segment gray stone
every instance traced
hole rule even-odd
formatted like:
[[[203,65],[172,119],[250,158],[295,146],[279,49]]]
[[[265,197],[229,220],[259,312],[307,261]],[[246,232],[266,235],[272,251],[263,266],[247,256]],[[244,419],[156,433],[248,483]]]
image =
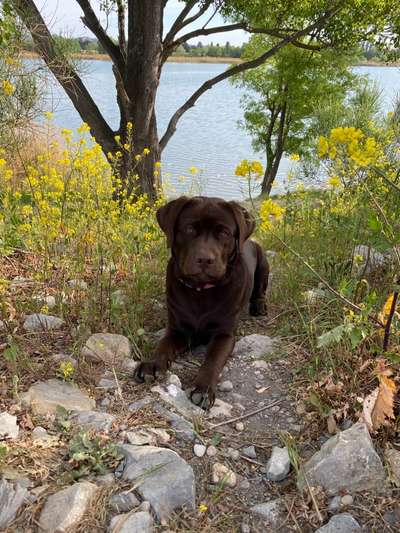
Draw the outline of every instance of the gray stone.
[[[342,513],[332,517],[327,524],[318,529],[315,533],[351,533],[361,531],[361,528],[357,521],[348,513]]]
[[[110,524],[109,533],[153,533],[154,529],[154,523],[153,519],[149,513],[144,511],[140,511],[141,512],[123,514],[113,517]]]
[[[140,502],[136,496],[131,492],[126,491],[113,494],[110,500],[110,504],[113,511],[120,513],[125,513],[130,511],[134,508],[139,506]]]
[[[240,454],[239,450],[238,450],[231,448],[227,448],[226,453],[226,455],[230,458],[234,460],[238,460],[240,458]]]
[[[390,476],[391,480],[395,483],[397,487],[400,487],[400,451],[393,449],[387,449],[385,452],[385,458],[389,466],[390,472]]]
[[[212,483],[215,484],[223,483],[225,485],[231,488],[235,487],[237,483],[237,477],[235,473],[227,467],[221,463],[218,462],[213,465],[212,470]]]
[[[303,294],[304,299],[307,304],[311,305],[315,305],[327,298],[329,293],[325,290],[317,288],[306,290]]]
[[[271,366],[268,362],[262,359],[259,359],[253,362],[253,367],[263,370],[270,370]]]
[[[268,502],[258,504],[250,508],[250,512],[262,518],[265,525],[272,529],[278,528],[282,523],[285,517],[285,510],[286,508],[280,499],[276,499]]]
[[[47,440],[51,439],[51,437],[48,433],[46,429],[40,426],[36,426],[32,431],[32,433],[31,435],[33,440]]]
[[[54,296],[52,295],[35,295],[34,297],[33,295],[33,300],[43,305],[46,305],[49,310],[54,308],[56,305],[56,300]]]
[[[222,382],[218,385],[218,389],[222,392],[231,392],[233,389],[233,385],[231,381],[227,380]]]
[[[352,495],[348,494],[345,494],[341,499],[341,505],[345,506],[349,506],[352,505],[354,500],[353,499]]]
[[[119,366],[123,360],[131,357],[131,346],[127,337],[121,335],[108,333],[97,333],[90,336],[85,345],[82,349],[81,354],[83,357],[94,362],[101,362]]]
[[[154,401],[153,397],[149,396],[145,396],[145,397],[129,405],[128,409],[134,412],[144,407],[149,405],[154,402]]]
[[[45,331],[57,329],[61,328],[65,322],[61,318],[50,315],[39,313],[33,313],[35,314],[28,315],[25,320],[23,326],[26,331],[30,332],[41,331]]]
[[[173,384],[165,386],[159,385],[152,387],[151,391],[157,393],[163,401],[176,409],[180,414],[186,418],[191,418],[195,415],[199,416],[199,415],[203,416],[204,412],[201,408],[195,405],[189,400],[184,391],[180,388]]]
[[[143,429],[138,429],[126,432],[126,437],[129,443],[136,446],[151,445],[156,445],[156,439],[155,435]]]
[[[244,430],[244,426],[245,427],[243,422],[237,422],[235,425],[235,429],[240,432]]]
[[[167,384],[170,385],[174,385],[178,388],[182,388],[182,386],[181,382],[179,378],[176,374],[170,373],[168,373],[167,380]]]
[[[217,451],[218,452],[216,447],[212,445],[209,445],[207,449],[207,454],[209,457],[213,457],[217,455]]]
[[[199,457],[200,458],[204,456],[206,452],[206,446],[205,446],[201,444],[195,444],[193,449],[195,456]]]
[[[95,484],[84,481],[68,487],[54,494],[47,499],[41,513],[39,521],[39,526],[41,531],[58,533],[64,532],[77,525],[82,518],[88,507],[98,488]]]
[[[108,486],[113,485],[116,481],[115,475],[112,473],[109,473],[105,474],[96,476],[93,480],[97,485],[102,486]]]
[[[112,301],[117,305],[121,307],[126,305],[127,304],[129,299],[127,294],[126,294],[124,290],[120,289],[116,289],[118,290],[113,291],[111,295]]]
[[[86,290],[88,289],[88,285],[87,284],[84,280],[76,279],[72,279],[68,281],[68,286],[73,289],[80,290]]]
[[[341,501],[341,497],[339,496],[334,496],[330,501],[328,507],[329,511],[330,511],[333,513],[340,509],[342,503]]]
[[[268,354],[272,352],[276,345],[276,341],[270,337],[265,335],[257,334],[253,334],[241,338],[238,342],[237,340],[233,353],[234,355],[238,355],[244,357],[255,359],[259,359],[263,356]]]
[[[193,424],[189,422],[182,417],[158,404],[153,407],[155,411],[163,416],[168,420],[172,427],[176,435],[176,437],[189,442],[193,441],[196,437]]]
[[[106,390],[111,389],[118,389],[118,385],[117,381],[113,378],[106,378],[104,377],[100,379],[98,383],[98,388],[101,388]]]
[[[217,397],[213,406],[209,411],[208,414],[208,418],[212,418],[211,419],[215,418],[226,417],[230,418],[231,417],[232,405],[218,398]]]
[[[365,274],[367,275],[389,264],[391,259],[391,253],[389,252],[384,254],[367,245],[358,245],[354,248],[353,259],[353,269],[352,271],[353,275],[359,276]]]
[[[18,484],[14,485],[1,478],[0,483],[0,530],[5,530],[15,518],[16,514],[19,509],[27,499],[28,495],[28,491]]]
[[[125,458],[122,479],[137,482],[137,490],[143,499],[149,501],[158,519],[162,520],[166,519],[176,510],[181,508],[194,509],[195,505],[195,481],[192,468],[175,452],[168,449],[149,446],[141,446],[123,445],[118,448]]]
[[[19,432],[19,427],[17,423],[17,417],[6,412],[2,412],[0,415],[0,440],[6,438],[17,439]]]
[[[371,490],[382,490],[385,479],[385,472],[380,459],[374,448],[367,428],[364,423],[357,423],[347,430],[339,433],[329,439],[313,457],[304,465],[303,470],[310,486],[320,486],[331,496],[338,494],[342,489],[352,493]],[[306,485],[304,477],[300,476],[297,485],[301,491]]]
[[[31,386],[27,392],[21,395],[22,402],[30,406],[33,412],[40,415],[53,414],[57,413],[57,406],[60,406],[70,411],[86,411],[95,408],[95,401],[91,399],[84,393],[75,386],[65,382],[55,379],[51,379],[44,382],[38,382]]]
[[[273,446],[272,451],[270,458],[267,463],[266,468],[266,475],[269,480],[277,482],[282,480],[286,478],[290,470],[291,463],[290,462],[288,451],[286,447],[281,448],[279,447]]]
[[[112,425],[115,420],[115,416],[105,412],[102,412],[90,410],[86,411],[73,412],[69,419],[75,424],[81,426],[86,429],[91,430],[95,430],[101,432],[108,432],[111,428]]]
[[[243,455],[251,459],[257,459],[257,456],[256,451],[254,446],[249,446],[242,449]]]

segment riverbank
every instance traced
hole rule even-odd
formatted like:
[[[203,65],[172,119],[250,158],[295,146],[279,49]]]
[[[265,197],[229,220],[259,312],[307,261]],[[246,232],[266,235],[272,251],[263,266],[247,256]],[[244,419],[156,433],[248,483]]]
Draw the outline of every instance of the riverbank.
[[[168,58],[168,62],[183,63],[221,63],[225,64],[230,63],[240,63],[242,59],[238,58],[229,57],[191,56],[180,56],[171,56]],[[80,53],[78,54],[73,54],[74,59],[89,60],[106,61],[111,60],[107,54],[87,53]],[[36,52],[24,51],[23,53],[23,57],[30,58],[38,58],[39,56]]]

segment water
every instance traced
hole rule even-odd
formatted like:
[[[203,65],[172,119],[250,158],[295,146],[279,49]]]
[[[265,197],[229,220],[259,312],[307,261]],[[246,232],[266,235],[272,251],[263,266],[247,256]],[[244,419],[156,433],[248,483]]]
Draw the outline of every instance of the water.
[[[243,92],[231,85],[228,80],[218,84],[202,95],[195,106],[185,113],[178,124],[177,130],[162,155],[163,178],[171,183],[178,191],[183,192],[191,182],[190,167],[194,166],[202,170],[193,187],[203,194],[216,195],[229,199],[241,198],[245,193],[243,183],[234,174],[235,166],[243,159],[259,159],[264,162],[263,154],[254,153],[250,138],[238,125],[238,121],[242,119],[240,100]],[[228,68],[229,64],[185,63],[167,63],[163,70],[157,101],[158,126],[160,137],[164,132],[170,118],[174,112],[203,82]],[[119,121],[111,63],[106,61],[82,61],[85,84],[111,127],[116,129]],[[390,110],[397,92],[400,88],[400,69],[393,67],[357,67],[354,71],[367,75],[378,83],[382,91],[383,104],[385,112]],[[81,119],[59,86],[55,82],[49,89],[47,107],[55,111],[55,122],[58,126],[74,129],[80,125]],[[286,158],[281,163],[276,182],[275,190],[279,190],[280,185],[294,163]],[[187,176],[184,184],[179,176]]]

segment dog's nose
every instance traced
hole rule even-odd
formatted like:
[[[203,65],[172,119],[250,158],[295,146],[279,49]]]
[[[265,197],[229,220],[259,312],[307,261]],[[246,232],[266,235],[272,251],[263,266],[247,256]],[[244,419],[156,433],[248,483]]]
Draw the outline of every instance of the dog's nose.
[[[212,254],[203,254],[201,255],[196,257],[196,260],[197,264],[204,266],[209,265],[211,265],[215,263],[215,256]]]

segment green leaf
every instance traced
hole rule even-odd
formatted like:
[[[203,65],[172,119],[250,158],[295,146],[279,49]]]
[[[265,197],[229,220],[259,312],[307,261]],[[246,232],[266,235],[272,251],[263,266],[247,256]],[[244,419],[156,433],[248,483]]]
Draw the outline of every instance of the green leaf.
[[[342,340],[347,328],[346,325],[342,324],[327,332],[321,335],[317,339],[317,347],[320,348],[326,347],[334,343],[338,343]]]

